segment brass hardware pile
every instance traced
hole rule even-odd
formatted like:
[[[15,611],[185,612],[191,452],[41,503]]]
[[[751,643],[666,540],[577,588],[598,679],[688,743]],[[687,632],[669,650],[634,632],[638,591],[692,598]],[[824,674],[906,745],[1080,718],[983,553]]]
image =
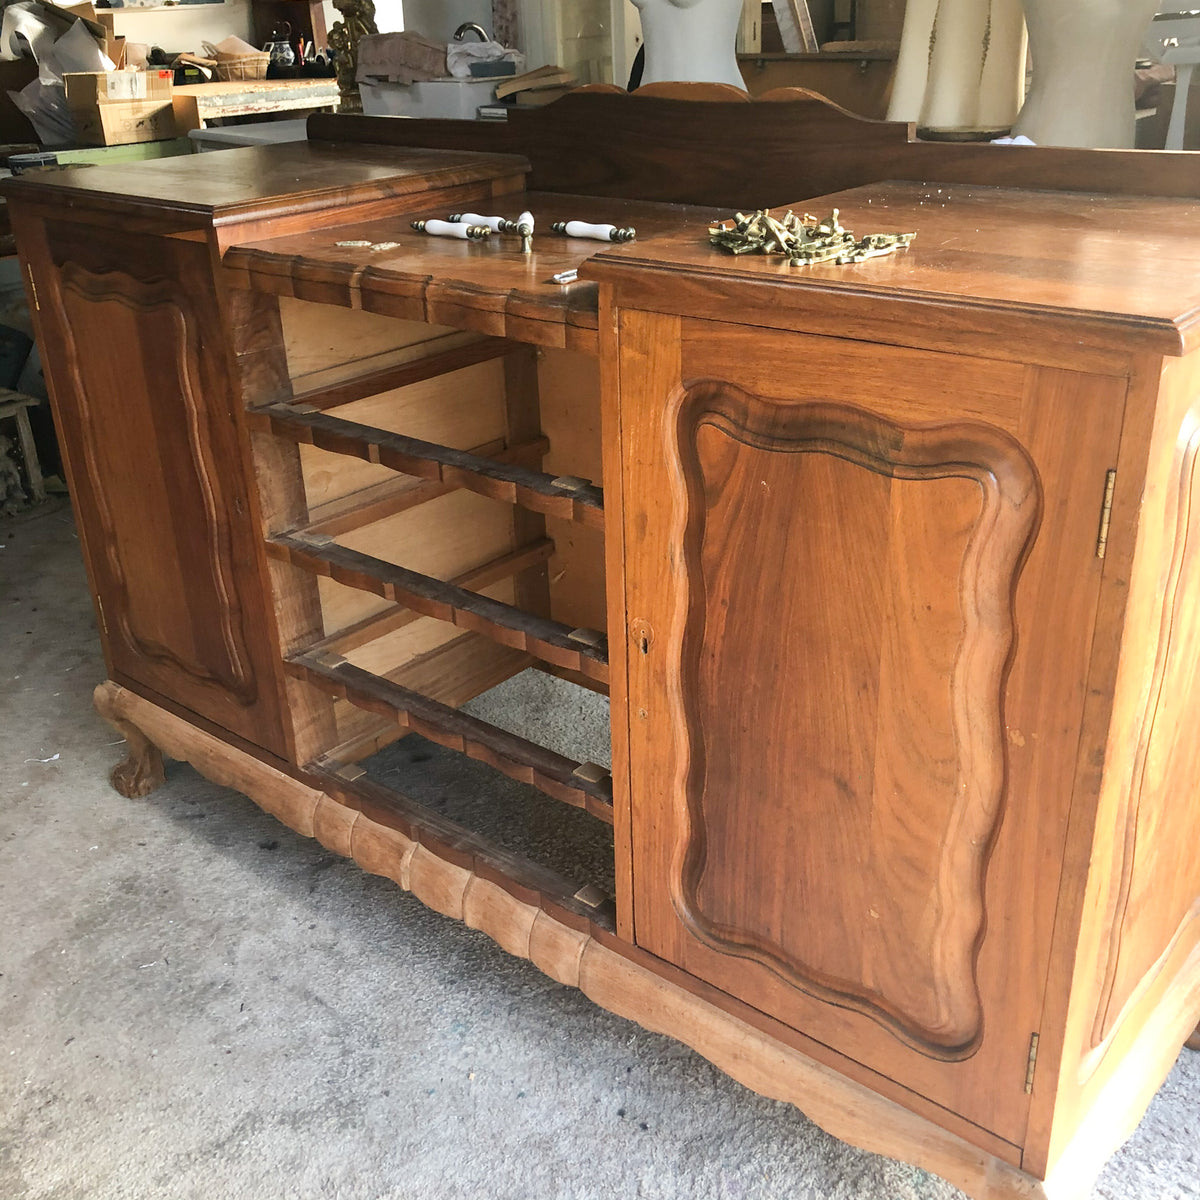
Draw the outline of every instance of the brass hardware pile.
[[[773,217],[770,210],[759,210],[750,216],[738,212],[733,219],[709,226],[711,244],[735,255],[757,253],[786,257],[792,266],[804,266],[827,262],[845,265],[892,254],[908,247],[916,233],[876,233],[858,239],[840,224],[839,210],[834,209],[828,218],[822,219],[806,214],[798,216],[790,209],[781,220]]]

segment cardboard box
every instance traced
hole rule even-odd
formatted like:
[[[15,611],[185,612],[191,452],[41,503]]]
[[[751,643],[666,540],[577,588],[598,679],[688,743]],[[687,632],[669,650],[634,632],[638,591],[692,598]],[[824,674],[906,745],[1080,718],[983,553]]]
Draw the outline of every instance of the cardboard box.
[[[117,145],[171,138],[177,136],[171,97],[173,72],[169,70],[121,71],[65,75],[67,101],[83,144]]]
[[[90,107],[94,104],[117,101],[170,101],[172,95],[173,69],[153,69],[144,71],[111,71],[107,72],[67,74],[64,79],[69,107]]]

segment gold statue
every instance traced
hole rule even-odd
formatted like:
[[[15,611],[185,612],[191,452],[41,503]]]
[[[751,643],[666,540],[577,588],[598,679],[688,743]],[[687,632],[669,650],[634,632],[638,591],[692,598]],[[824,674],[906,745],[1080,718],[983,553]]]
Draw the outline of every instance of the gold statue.
[[[328,43],[336,56],[337,79],[340,93],[339,111],[345,113],[362,112],[362,102],[356,78],[358,41],[364,36],[378,34],[373,0],[333,0],[334,6],[342,15],[343,19],[335,23],[328,33]]]

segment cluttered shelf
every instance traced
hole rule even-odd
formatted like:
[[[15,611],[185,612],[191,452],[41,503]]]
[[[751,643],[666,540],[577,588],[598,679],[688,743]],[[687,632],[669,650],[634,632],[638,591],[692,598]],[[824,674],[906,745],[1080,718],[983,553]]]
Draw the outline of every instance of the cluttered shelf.
[[[204,40],[193,50],[170,51],[131,41],[115,32],[115,10],[97,11],[90,3],[67,10],[45,0],[30,0],[4,9],[2,40],[17,56],[0,64],[0,144],[33,144],[51,153],[61,147],[125,145],[170,140],[219,121],[335,109],[340,101],[332,66],[317,50],[316,36],[293,35],[288,22],[262,50],[232,33],[216,44]]]

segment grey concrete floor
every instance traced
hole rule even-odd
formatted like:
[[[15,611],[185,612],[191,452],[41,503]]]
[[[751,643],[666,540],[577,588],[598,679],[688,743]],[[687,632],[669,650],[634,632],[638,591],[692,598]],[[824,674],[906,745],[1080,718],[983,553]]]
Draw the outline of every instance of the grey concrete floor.
[[[793,1108],[746,1092],[689,1050],[605,1013],[469,929],[427,911],[411,897],[275,823],[245,799],[175,764],[165,787],[143,802],[122,799],[105,782],[123,747],[90,708],[90,691],[104,673],[69,511],[51,505],[0,527],[0,1200],[316,1200],[688,1198],[692,1200],[951,1200],[960,1193],[921,1171],[849,1148],[820,1132]],[[1200,1055],[1184,1054],[1136,1135],[1106,1168],[1094,1195],[1105,1200],[1180,1200],[1200,1196]]]

